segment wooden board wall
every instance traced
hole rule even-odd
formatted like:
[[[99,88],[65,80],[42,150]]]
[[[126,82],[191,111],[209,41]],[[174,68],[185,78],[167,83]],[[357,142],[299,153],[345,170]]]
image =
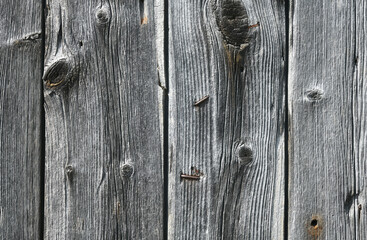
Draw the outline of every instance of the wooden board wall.
[[[155,0],[99,1],[45,0],[45,10],[41,1],[3,0],[0,6],[0,239],[96,239],[364,239],[367,234],[366,178],[367,108],[367,88],[365,82],[367,62],[366,20],[367,4],[362,0],[317,1],[229,0]]]
[[[156,39],[160,21],[156,25],[155,14],[162,15],[162,11],[158,9],[162,4],[158,1],[137,0],[121,1],[89,1],[47,0],[46,35],[46,56],[44,77],[45,91],[46,133],[45,239],[163,239],[163,187],[162,128],[161,124],[162,108],[162,89],[159,82],[165,80],[159,77],[158,55],[162,43]]]
[[[284,130],[285,73],[284,68],[285,56],[285,2],[268,0],[252,1],[248,0],[222,1],[169,1],[169,138],[169,196],[168,239],[283,239],[284,217]],[[193,107],[195,102],[206,96],[210,97]]]
[[[366,14],[367,6],[365,1],[304,1],[294,0],[290,14],[289,88],[289,110],[290,135],[289,215],[289,239],[365,239],[367,234],[366,230],[366,132],[366,87],[364,83],[366,75]]]
[[[41,175],[41,146],[42,142],[41,131],[41,116],[42,58],[42,43],[41,39],[42,1],[29,0],[25,2],[20,0],[2,0],[0,10],[0,239],[37,239],[41,236],[40,225],[42,211],[40,207]]]

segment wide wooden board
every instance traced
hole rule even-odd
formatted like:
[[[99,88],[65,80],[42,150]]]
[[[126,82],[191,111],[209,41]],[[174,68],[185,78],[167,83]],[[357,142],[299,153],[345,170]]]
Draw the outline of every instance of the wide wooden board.
[[[285,57],[285,5],[280,1],[261,0],[257,1],[244,0],[228,1],[185,1],[177,0],[169,2],[169,139],[169,196],[168,239],[283,239],[284,229],[284,171],[285,147],[284,143]]]
[[[164,43],[157,39],[157,32],[162,23],[156,24],[155,13],[162,15],[159,6],[164,7],[159,1],[94,1],[48,0],[47,4],[46,33],[46,57],[44,77],[45,91],[46,131],[45,239],[163,239],[163,213],[162,102],[162,82],[164,78],[159,77],[162,60],[157,49]]]

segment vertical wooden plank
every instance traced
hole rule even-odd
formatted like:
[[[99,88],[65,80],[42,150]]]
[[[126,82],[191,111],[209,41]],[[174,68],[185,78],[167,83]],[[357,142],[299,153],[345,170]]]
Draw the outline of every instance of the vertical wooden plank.
[[[283,239],[284,199],[284,82],[285,5],[280,1],[261,0],[209,1],[177,1],[169,2],[169,87],[169,163],[169,208],[168,239]]]
[[[357,0],[355,10],[356,10],[355,25],[356,23],[355,32],[356,35],[355,40],[356,45],[354,54],[355,58],[355,66],[353,78],[353,85],[352,89],[353,93],[352,113],[353,119],[353,138],[355,173],[355,195],[353,199],[354,201],[351,207],[350,216],[354,215],[356,228],[356,235],[355,239],[365,239],[367,235],[367,115],[367,86],[366,82],[367,70],[367,38],[366,34],[367,30],[367,21],[366,17],[367,11],[367,2],[362,0]]]
[[[38,239],[40,235],[40,178],[41,148],[40,144],[41,106],[42,44],[41,37],[42,5],[40,1],[3,0],[0,5],[0,239]]]
[[[158,27],[155,23],[155,6],[162,6],[159,1],[136,0],[122,1],[96,1],[47,0],[48,15],[46,21],[46,64],[44,76],[45,89],[46,135],[45,239],[162,239],[163,188],[161,134],[162,89],[159,85],[159,77],[156,45],[160,43],[156,38]]]
[[[365,145],[366,136],[364,109],[364,103],[366,99],[364,83],[365,67],[366,62],[364,54],[365,50],[365,13],[366,7],[364,1],[301,1],[295,0],[292,7],[291,20],[289,88],[289,116],[291,129],[290,136],[290,178],[289,239],[364,239],[366,235],[366,229],[361,225],[365,220],[365,178],[366,174]],[[363,209],[359,210],[359,203]]]

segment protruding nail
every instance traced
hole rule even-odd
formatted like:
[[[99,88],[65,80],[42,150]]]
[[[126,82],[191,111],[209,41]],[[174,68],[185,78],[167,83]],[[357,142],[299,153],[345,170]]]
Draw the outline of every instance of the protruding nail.
[[[181,176],[180,174],[181,179],[194,180],[200,180],[200,176],[194,175],[181,174]]]
[[[203,103],[209,99],[209,95],[207,95],[205,96],[199,100],[198,100],[192,105],[197,106],[198,106]]]
[[[259,27],[260,26],[260,22],[256,22],[258,23],[248,26],[249,29],[256,27]]]

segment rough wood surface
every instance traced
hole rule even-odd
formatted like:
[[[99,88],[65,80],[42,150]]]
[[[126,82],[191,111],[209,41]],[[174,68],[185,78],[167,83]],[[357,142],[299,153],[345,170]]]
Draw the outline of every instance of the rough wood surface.
[[[290,154],[289,199],[289,239],[365,239],[367,234],[366,223],[366,129],[366,88],[365,84],[366,68],[366,1],[303,1],[295,0],[291,9],[290,29],[289,86]]]
[[[366,82],[367,70],[367,21],[366,17],[367,11],[367,2],[363,0],[359,0],[355,2],[355,27],[355,41],[355,51],[354,55],[355,59],[355,67],[353,77],[353,92],[352,113],[353,139],[354,163],[355,179],[354,200],[349,214],[355,226],[355,239],[364,240],[367,235],[367,103],[367,86]],[[348,82],[349,78],[345,80]]]
[[[158,58],[156,49],[160,43],[156,38],[159,25],[155,25],[155,10],[162,6],[159,1],[136,0],[124,1],[87,1],[47,0],[46,34],[46,57],[44,77],[45,90],[46,134],[45,239],[163,239],[163,187],[161,135],[162,89],[159,84]]]
[[[261,0],[257,1],[184,1],[178,0],[169,2],[169,122],[169,212],[168,239],[283,239],[284,201],[284,100],[285,76],[284,72],[285,22],[285,7],[282,1]]]
[[[19,0],[5,0],[0,2],[0,239],[38,239],[40,235],[40,181],[41,175],[40,171],[41,155],[40,134],[41,116],[42,58],[41,49],[42,45],[41,36],[42,5],[40,1],[31,0],[26,2]]]

